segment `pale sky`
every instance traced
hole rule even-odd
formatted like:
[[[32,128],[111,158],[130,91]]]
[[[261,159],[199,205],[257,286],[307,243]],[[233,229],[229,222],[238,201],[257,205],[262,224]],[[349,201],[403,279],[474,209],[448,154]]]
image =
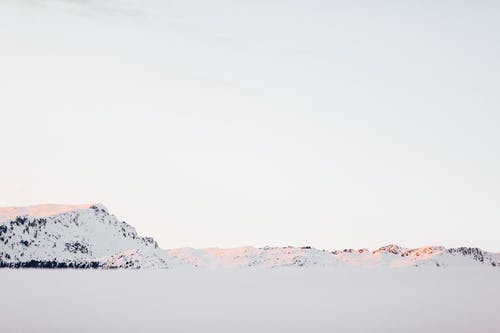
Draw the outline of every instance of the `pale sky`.
[[[391,242],[410,247],[428,245],[479,246],[487,250],[500,251],[500,1],[412,1],[206,0],[0,0],[0,206],[46,203],[74,203],[103,202],[114,214],[136,227],[141,234],[153,236],[162,247],[253,246],[311,245],[321,248],[375,248]]]

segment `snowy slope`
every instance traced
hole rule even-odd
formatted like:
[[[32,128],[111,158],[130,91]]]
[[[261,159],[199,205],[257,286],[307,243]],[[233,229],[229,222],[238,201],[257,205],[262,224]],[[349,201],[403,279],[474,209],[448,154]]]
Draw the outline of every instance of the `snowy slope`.
[[[257,267],[285,267],[289,266],[310,267],[329,267],[346,266],[369,267],[408,267],[431,266],[439,267],[456,266],[483,266],[500,267],[500,255],[475,248],[466,247],[447,249],[443,247],[424,247],[413,249],[407,249],[394,245],[388,245],[371,252],[366,249],[348,249],[337,251],[320,250],[309,247],[268,247],[262,248],[246,247],[227,249],[212,248],[202,249],[183,248],[167,250],[168,256],[178,259],[183,262],[188,263],[197,267],[214,268]]]
[[[70,206],[48,205],[30,207],[18,208],[0,208],[0,261],[3,266],[52,267],[89,267],[120,268],[131,267],[135,268],[148,267],[166,267],[166,260],[165,255],[158,247],[157,243],[151,238],[138,236],[134,228],[110,214],[103,205],[80,205]]]
[[[139,236],[133,227],[111,215],[102,204],[88,205],[41,205],[26,207],[12,207],[0,208],[0,266],[9,267],[55,267],[108,268],[156,268],[179,267],[224,268],[261,267],[267,268],[296,266],[301,267],[331,267],[350,266],[370,268],[375,267],[409,267],[428,266],[437,267],[460,266],[477,266],[500,267],[500,255],[475,248],[464,247],[448,249],[438,246],[409,249],[394,245],[385,246],[373,251],[365,249],[347,249],[335,251],[320,250],[310,247],[243,247],[227,249],[214,248],[198,249],[187,248],[162,250],[152,238]]]

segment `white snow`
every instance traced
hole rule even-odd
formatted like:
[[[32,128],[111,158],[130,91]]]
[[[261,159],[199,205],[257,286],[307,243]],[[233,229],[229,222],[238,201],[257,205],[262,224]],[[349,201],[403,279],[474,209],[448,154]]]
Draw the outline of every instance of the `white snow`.
[[[429,266],[439,267],[454,266],[468,266],[485,265],[491,267],[500,267],[500,255],[478,249],[462,248],[448,250],[441,246],[415,248],[417,249],[405,249],[395,245],[388,245],[371,252],[366,249],[349,249],[332,251],[322,250],[307,247],[303,248],[291,247],[267,247],[263,248],[245,247],[227,249],[213,248],[202,249],[184,248],[166,250],[167,256],[196,267],[213,268],[265,267],[270,268],[291,266],[308,267],[329,267],[350,266],[370,268],[379,267],[406,267]],[[477,252],[477,259],[473,256]]]
[[[39,217],[27,216],[0,223],[0,258],[5,262],[19,262],[31,260],[53,260],[59,262],[99,262],[102,268],[170,268],[133,270],[15,269],[0,269],[0,331],[9,333],[110,332],[212,332],[216,333],[233,332],[358,332],[495,333],[499,331],[497,314],[500,304],[500,270],[492,266],[499,263],[499,255],[473,248],[446,249],[438,246],[409,249],[390,244],[374,251],[350,249],[335,251],[291,247],[182,249],[161,250],[152,239],[138,236],[134,228],[112,216],[103,205],[76,206],[46,209],[20,208],[16,212],[33,212]],[[59,214],[47,216],[49,209]]]
[[[104,267],[133,267],[137,268],[166,267],[165,256],[152,238],[140,237],[133,227],[111,215],[103,205],[99,204],[89,205],[59,206],[49,205],[30,207],[2,209],[4,215],[12,214],[10,220],[0,224],[0,260],[9,263],[36,261],[51,261],[67,263],[74,262],[83,263],[95,261],[101,262]]]
[[[465,248],[447,249],[441,246],[430,246],[413,249],[404,248],[394,244],[388,245],[371,252],[366,249],[322,250],[309,247],[266,247],[262,248],[244,247],[226,249],[214,248],[199,249],[187,248],[161,250],[152,238],[139,236],[133,227],[111,215],[101,203],[92,205],[42,205],[30,207],[16,207],[0,208],[0,212],[6,218],[0,225],[0,262],[11,264],[31,262],[80,263],[86,265],[97,261],[104,268],[172,268],[187,267],[214,268],[240,268],[244,267],[271,268],[294,266],[301,267],[342,267],[349,266],[369,268],[382,267],[415,267],[419,266],[446,267],[464,266],[477,267],[485,266],[491,268],[500,267],[500,255],[475,248]]]

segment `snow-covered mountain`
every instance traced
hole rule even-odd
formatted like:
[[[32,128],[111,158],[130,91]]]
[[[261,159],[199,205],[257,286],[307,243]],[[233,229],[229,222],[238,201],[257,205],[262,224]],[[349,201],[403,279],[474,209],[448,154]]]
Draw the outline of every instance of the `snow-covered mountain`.
[[[373,251],[365,249],[347,249],[335,251],[320,250],[310,247],[243,247],[227,249],[212,248],[200,249],[187,248],[162,250],[152,238],[139,236],[133,227],[111,215],[102,204],[87,204],[85,205],[41,205],[26,207],[14,207],[0,208],[0,267],[97,268],[156,268],[179,267],[226,268],[251,267],[330,267],[345,266],[368,267],[412,267],[427,266],[436,267],[459,266],[478,266],[500,267],[500,254],[484,251],[478,248],[463,247],[447,249],[443,247],[424,247],[413,249],[403,248],[397,245],[388,245]]]
[[[320,267],[350,266],[363,267],[408,267],[431,266],[439,267],[476,265],[483,266],[500,267],[500,254],[484,251],[478,248],[463,247],[447,249],[443,247],[424,247],[413,249],[408,249],[393,245],[388,245],[371,252],[366,249],[347,249],[336,251],[319,250],[311,247],[266,247],[262,248],[246,247],[227,249],[212,248],[202,249],[187,248],[167,250],[168,256],[197,267],[216,268],[255,267],[281,267],[292,266],[311,267],[315,266]]]
[[[152,238],[139,236],[133,227],[111,215],[103,205],[42,205],[27,207],[16,207],[0,208],[0,265],[10,267],[53,267],[132,268],[167,267],[166,258],[164,253]]]

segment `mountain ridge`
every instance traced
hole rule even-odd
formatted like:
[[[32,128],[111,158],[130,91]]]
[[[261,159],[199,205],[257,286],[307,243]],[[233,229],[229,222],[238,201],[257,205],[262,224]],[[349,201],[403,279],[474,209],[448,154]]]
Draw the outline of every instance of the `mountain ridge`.
[[[308,246],[300,247],[261,247],[211,248],[197,249],[191,248],[161,249],[153,238],[139,236],[133,227],[111,215],[103,204],[62,205],[48,204],[23,207],[0,207],[0,267],[27,268],[165,268],[181,267],[224,268],[259,267],[271,268],[296,266],[301,267],[333,267],[348,266],[372,268],[377,267],[413,267],[428,266],[443,267],[461,265],[476,265],[500,267],[500,254],[486,251],[473,247],[446,248],[442,246],[429,246],[410,249],[394,244],[390,244],[371,251],[363,249],[323,250]]]
[[[83,268],[134,268],[167,267],[166,258],[152,237],[140,237],[134,228],[110,214],[104,205],[98,204],[86,205],[65,206],[57,207],[51,204],[51,209],[58,213],[52,214],[45,211],[34,216],[24,215],[9,218],[0,223],[0,266],[6,267]],[[36,211],[43,205],[37,205],[35,210],[29,207],[18,210],[23,212]],[[0,208],[0,215],[7,216],[6,209]],[[13,211],[12,207],[8,207],[9,214]]]

